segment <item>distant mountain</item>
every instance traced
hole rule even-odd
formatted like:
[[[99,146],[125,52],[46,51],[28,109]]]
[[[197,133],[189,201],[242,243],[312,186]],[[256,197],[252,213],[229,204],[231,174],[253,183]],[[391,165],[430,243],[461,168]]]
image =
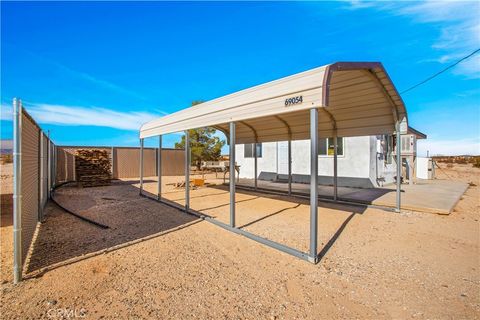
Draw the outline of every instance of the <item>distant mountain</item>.
[[[4,139],[0,140],[0,154],[11,154],[13,151],[13,140],[2,140]]]

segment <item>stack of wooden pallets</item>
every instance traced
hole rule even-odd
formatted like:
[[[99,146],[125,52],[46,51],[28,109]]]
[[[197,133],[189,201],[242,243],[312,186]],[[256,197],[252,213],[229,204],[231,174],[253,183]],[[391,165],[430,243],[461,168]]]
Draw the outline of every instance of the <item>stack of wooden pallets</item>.
[[[104,186],[111,184],[111,167],[110,158],[108,152],[104,150],[80,149],[76,151],[75,158],[75,167],[77,180],[81,186],[85,187]]]

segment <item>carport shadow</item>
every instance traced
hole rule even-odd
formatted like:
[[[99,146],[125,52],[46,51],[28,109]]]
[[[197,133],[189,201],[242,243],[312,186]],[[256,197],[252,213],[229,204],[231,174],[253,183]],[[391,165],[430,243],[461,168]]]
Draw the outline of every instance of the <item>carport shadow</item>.
[[[309,199],[306,197],[288,196],[288,194],[272,194],[261,190],[253,191],[255,190],[241,189],[237,188],[235,192],[236,194],[240,194],[252,196],[256,198],[263,197],[263,198],[274,199],[290,202],[293,204],[300,204],[309,205]],[[362,214],[362,213],[369,208],[366,204],[358,203],[345,204],[345,203],[326,202],[319,199],[318,203],[318,207],[323,208],[327,208],[335,210],[353,212],[358,214]],[[229,191],[228,186],[224,185],[213,185],[209,187],[220,190]],[[224,206],[228,206],[229,204],[224,204]],[[246,199],[249,200],[255,200],[253,199]],[[236,201],[237,203],[242,201]]]
[[[394,189],[379,187],[364,188],[356,187],[338,187],[338,200],[358,203],[361,204],[373,204],[374,201],[388,193],[396,192]],[[273,192],[287,195],[286,182],[263,181],[259,180],[259,186],[257,191]],[[334,187],[331,185],[318,185],[319,200],[324,199],[332,200],[333,198]],[[295,183],[293,188],[292,195],[304,197],[308,197],[310,193],[308,184],[299,183]],[[237,184],[237,190],[241,188],[244,189],[253,189],[252,184],[241,182]]]
[[[323,247],[317,256],[317,260],[319,263],[328,252],[340,236],[348,224],[356,214],[357,213],[351,213],[347,218],[341,225],[339,228],[330,239]]]
[[[327,243],[323,246],[318,254],[318,261],[320,261],[329,251],[341,235],[349,223],[355,215],[362,215],[368,208],[368,206],[364,204],[351,204],[328,202],[323,202],[319,199],[318,206],[320,208],[326,208],[343,212],[352,212],[342,223]],[[294,197],[286,195],[281,195],[258,192],[242,189],[236,189],[236,193],[239,193],[252,196],[256,195],[258,199],[258,195],[261,194],[261,197],[272,199],[279,199],[283,201],[287,201],[292,203],[292,206],[286,207],[246,223],[238,227],[241,229],[254,225],[262,221],[283,213],[289,210],[297,209],[301,205],[310,205],[309,199],[300,197]],[[224,190],[228,190],[228,186],[222,185],[217,185],[213,187],[215,188]],[[238,211],[237,214],[240,215],[242,211]],[[239,200],[235,203],[241,202]],[[253,200],[252,198],[247,200]]]
[[[56,201],[66,208],[90,219],[109,226],[109,229],[103,229],[79,219],[67,213],[52,202],[48,203],[45,209],[45,221],[40,226],[31,252],[27,274],[44,268],[48,269],[59,265],[67,264],[78,259],[107,250],[111,250],[155,237],[187,227],[202,220],[190,215],[183,214],[179,211],[164,204],[139,196],[139,189],[134,185],[139,181],[116,181],[110,186],[105,187],[83,188],[67,185],[57,190],[55,196]]]

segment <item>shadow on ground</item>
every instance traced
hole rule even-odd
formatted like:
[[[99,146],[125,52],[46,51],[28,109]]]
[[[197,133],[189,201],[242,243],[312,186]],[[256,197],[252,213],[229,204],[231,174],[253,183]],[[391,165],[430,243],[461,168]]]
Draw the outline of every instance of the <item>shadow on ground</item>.
[[[160,203],[154,203],[150,200],[143,197],[139,197],[138,188],[133,185],[136,181],[124,182],[114,182],[110,187],[80,188],[73,186],[65,186],[57,190],[55,196],[56,201],[66,208],[93,220],[109,226],[109,229],[103,229],[79,219],[67,213],[52,202],[49,202],[45,209],[46,220],[40,225],[31,255],[27,270],[28,273],[71,259],[76,258],[120,245],[127,245],[131,242],[161,233],[178,230],[201,220]]]
[[[157,236],[184,228],[202,220],[198,218],[164,204],[139,196],[138,180],[118,181],[107,187],[79,188],[74,185],[66,185],[56,191],[55,197],[56,201],[66,208],[90,219],[109,226],[109,229],[102,229],[79,219],[67,213],[52,202],[49,202],[45,209],[46,220],[41,224],[32,250],[27,270],[28,273],[74,260],[107,249],[130,244],[149,237]],[[244,228],[269,219],[291,209],[297,208],[302,204],[309,205],[308,199],[290,197],[283,195],[275,195],[237,189],[237,193],[258,197],[286,201],[291,203],[284,208],[255,218],[238,227]],[[354,215],[363,213],[367,207],[359,205],[348,205],[335,203],[319,202],[319,206],[335,210],[351,212],[332,237],[320,251],[319,258],[323,257],[339,237]],[[228,187],[223,185],[212,186],[215,194],[219,192],[228,192]],[[230,203],[223,203],[214,207],[228,207]],[[154,194],[144,191],[145,195],[155,198]],[[196,211],[208,210],[212,208],[206,207]],[[180,189],[178,200],[182,200]]]
[[[240,229],[245,229],[256,224],[265,222],[268,224],[270,220],[274,219],[283,214],[287,214],[290,210],[294,210],[303,205],[309,206],[310,200],[304,197],[295,197],[286,195],[263,193],[265,192],[236,188],[236,194],[250,197],[240,200],[236,199],[236,204],[244,203],[254,201],[260,198],[279,200],[287,203],[280,209],[273,212],[270,211],[265,213],[260,212],[248,222],[248,220],[237,227]],[[363,214],[369,207],[364,204],[348,204],[342,203],[326,202],[319,200],[318,204],[319,210],[319,220],[321,217],[321,209],[325,208],[338,212],[341,220],[338,228],[333,232],[331,237],[325,244],[319,248],[318,259],[321,260],[328,252],[332,247],[336,241],[341,235],[354,216]],[[214,209],[225,208],[223,216],[227,215],[230,205],[230,201],[225,201],[219,205],[217,201],[214,205],[206,205],[195,208],[195,212],[206,215],[205,212]],[[229,186],[224,184],[213,185],[213,184],[208,187],[215,190],[209,194],[203,194],[197,197],[205,198],[211,196],[224,195],[229,193]],[[184,189],[174,193],[178,193],[178,197],[175,198],[175,201],[183,201],[186,199],[180,195],[186,191]],[[237,205],[236,213],[237,217],[243,214],[241,210]],[[218,219],[220,217],[210,214],[209,217]],[[191,195],[191,199],[196,197]],[[347,216],[344,215],[349,212]],[[345,218],[341,218],[343,215]]]

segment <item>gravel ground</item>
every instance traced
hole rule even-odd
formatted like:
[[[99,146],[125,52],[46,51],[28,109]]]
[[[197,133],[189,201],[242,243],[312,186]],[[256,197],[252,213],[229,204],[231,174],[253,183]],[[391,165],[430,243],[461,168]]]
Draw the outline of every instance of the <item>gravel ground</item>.
[[[479,222],[479,198],[480,170],[458,165],[437,172],[440,177],[473,182],[450,216],[408,212],[397,214],[376,209],[362,209],[321,204],[319,211],[319,246],[323,256],[319,264],[313,265],[267,247],[149,199],[139,197],[136,181],[117,183],[110,187],[78,189],[74,187],[62,187],[57,194],[57,200],[70,209],[110,226],[107,230],[100,229],[66,214],[52,203],[47,206],[47,221],[40,227],[28,269],[28,279],[17,285],[11,285],[11,250],[11,226],[2,224],[1,233],[2,254],[1,319],[65,318],[73,314],[93,318],[121,319],[125,318],[276,319],[363,318],[480,319]],[[305,250],[308,242],[308,203],[277,196],[267,196],[242,192],[237,195],[237,224],[256,234]],[[228,216],[228,195],[225,189],[216,185],[191,191],[193,209],[200,209],[222,221]],[[181,204],[184,192],[165,184],[164,196]],[[154,193],[156,189],[155,181],[147,181],[145,189]],[[166,184],[176,179],[166,179]]]

